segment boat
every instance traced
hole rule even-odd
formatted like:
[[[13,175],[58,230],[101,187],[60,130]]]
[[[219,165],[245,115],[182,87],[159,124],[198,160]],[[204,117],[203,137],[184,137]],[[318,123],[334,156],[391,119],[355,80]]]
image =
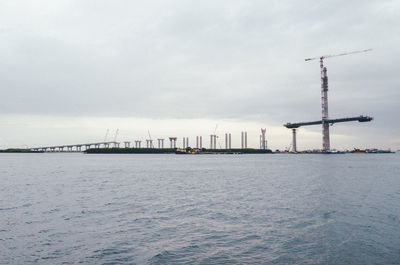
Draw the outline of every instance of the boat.
[[[198,152],[192,149],[184,149],[178,148],[177,150],[176,148],[175,154],[198,154]]]
[[[365,154],[366,152],[366,150],[357,149],[353,149],[355,150],[351,151],[351,153],[356,154]]]

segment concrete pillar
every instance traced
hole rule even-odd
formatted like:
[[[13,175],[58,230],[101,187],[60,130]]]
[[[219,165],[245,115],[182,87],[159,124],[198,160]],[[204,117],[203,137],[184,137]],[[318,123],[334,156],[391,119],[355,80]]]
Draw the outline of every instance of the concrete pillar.
[[[297,152],[297,148],[296,137],[296,130],[294,127],[292,130],[292,138],[293,152]]]
[[[129,141],[126,141],[124,142],[125,148],[130,148],[130,142]]]
[[[203,148],[202,143],[202,136],[200,136],[199,139],[199,148],[202,149]]]
[[[266,129],[261,128],[260,144],[260,149],[266,149],[266,138],[265,133],[266,135]]]
[[[176,148],[176,143],[177,137],[169,137],[170,143],[170,148]]]
[[[164,139],[157,139],[158,141],[158,146],[159,150],[161,147],[163,150],[164,146]]]

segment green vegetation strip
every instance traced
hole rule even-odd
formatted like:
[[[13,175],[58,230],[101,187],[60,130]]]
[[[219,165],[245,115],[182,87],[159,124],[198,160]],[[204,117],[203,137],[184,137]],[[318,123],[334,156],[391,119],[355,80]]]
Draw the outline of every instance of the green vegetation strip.
[[[155,148],[93,148],[85,151],[85,153],[90,154],[166,154],[175,153],[176,149],[172,148],[159,149]],[[272,151],[268,149],[263,150],[259,149],[249,149],[251,148],[245,149],[207,149],[203,148],[199,153],[216,153],[229,154],[234,153],[251,154],[272,153]],[[189,147],[188,150],[192,150]]]
[[[43,153],[43,151],[35,151],[28,149],[23,149],[9,148],[11,149],[0,150],[0,153]]]
[[[175,153],[176,149],[167,148],[163,149],[149,148],[93,148],[85,151],[88,154],[149,154],[170,153]]]

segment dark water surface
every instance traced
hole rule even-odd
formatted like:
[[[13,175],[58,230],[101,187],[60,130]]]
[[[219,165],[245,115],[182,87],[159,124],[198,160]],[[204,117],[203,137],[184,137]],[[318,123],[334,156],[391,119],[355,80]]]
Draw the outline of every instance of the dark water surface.
[[[400,154],[356,155],[204,155],[95,155],[73,154],[0,154],[0,264],[259,264],[400,264]]]

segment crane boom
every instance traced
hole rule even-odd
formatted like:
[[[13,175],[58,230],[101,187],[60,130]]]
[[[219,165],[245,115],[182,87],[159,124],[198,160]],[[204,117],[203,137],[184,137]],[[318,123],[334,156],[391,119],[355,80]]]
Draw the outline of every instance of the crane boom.
[[[323,59],[333,57],[348,55],[352,54],[365,52],[372,51],[372,49],[364,49],[366,50],[362,50],[349,52],[333,55],[324,55],[320,57],[316,57],[310,58],[305,59],[305,61],[308,61],[318,59]]]

